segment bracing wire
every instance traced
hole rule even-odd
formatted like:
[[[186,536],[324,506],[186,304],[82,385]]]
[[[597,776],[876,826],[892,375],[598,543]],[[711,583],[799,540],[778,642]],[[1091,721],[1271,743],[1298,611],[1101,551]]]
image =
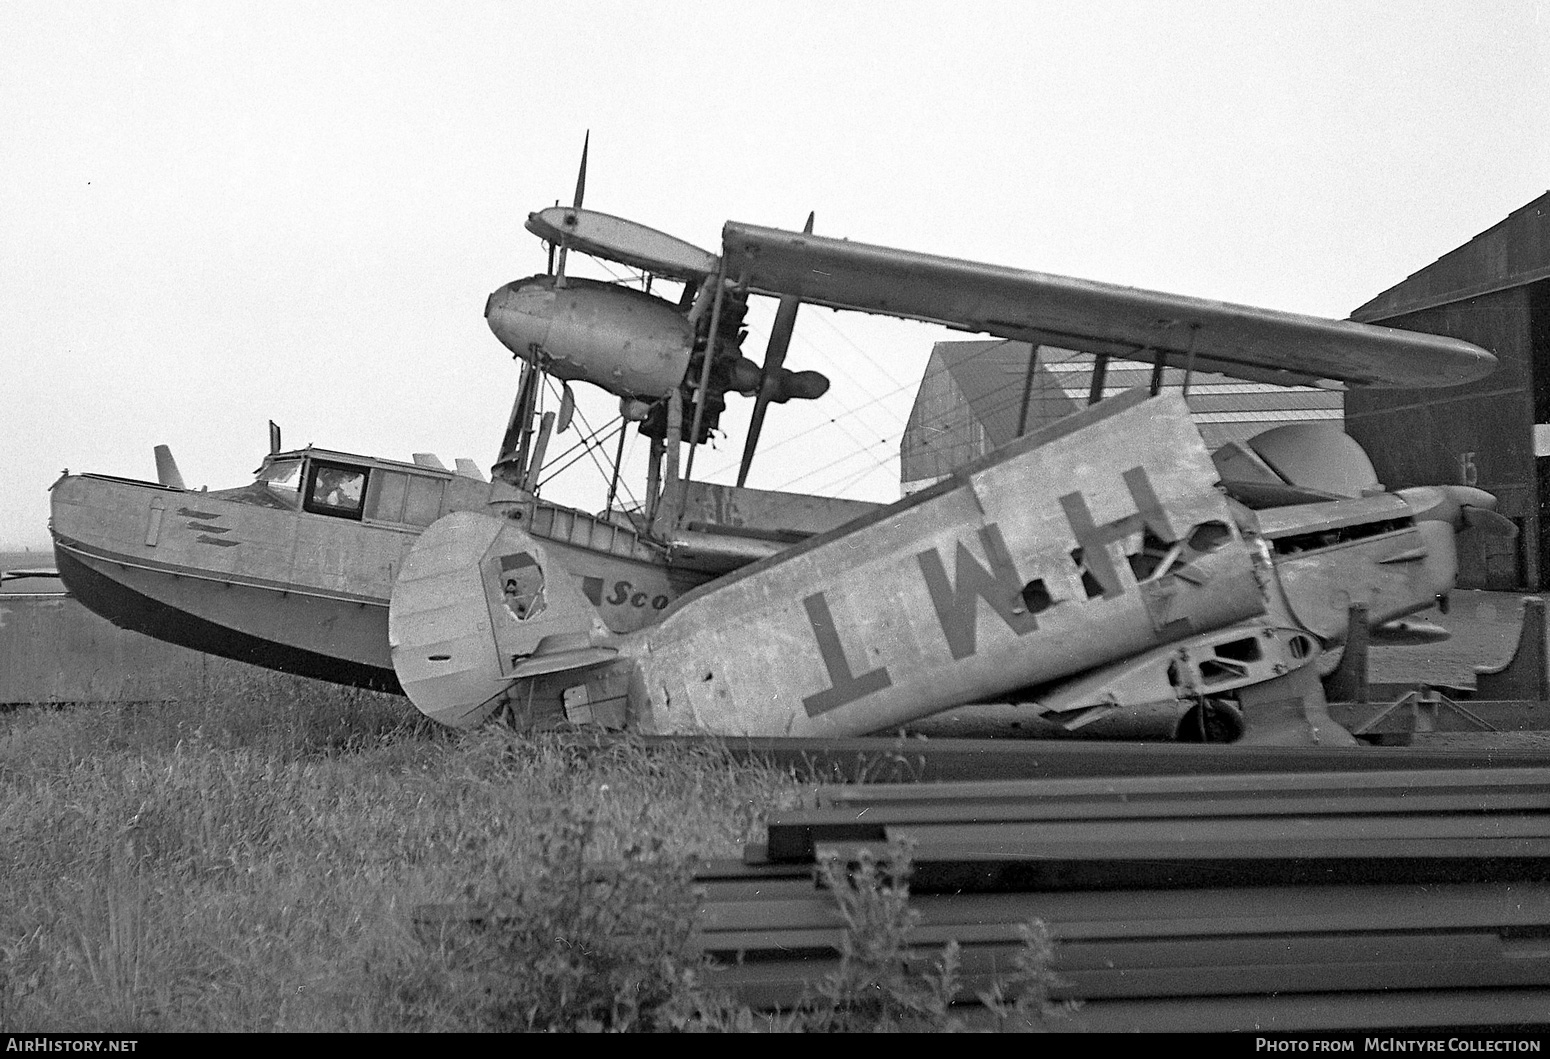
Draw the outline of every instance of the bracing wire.
[[[887,464],[864,450],[856,450],[785,482],[778,488],[785,489],[862,458],[873,458],[873,465],[837,478],[826,480],[817,488],[842,490]],[[1023,386],[1007,385],[1001,392],[1004,396],[974,402],[974,418],[981,424],[992,422],[997,416],[1020,406],[1025,399]],[[1058,412],[1064,414],[1086,403],[1086,387],[1077,392],[1058,381],[1059,394],[1046,393],[1034,399],[1046,408],[1040,420],[1047,421],[1051,401],[1058,402]],[[1038,364],[1045,369],[1088,355],[1080,351],[1041,346]],[[955,361],[955,367],[971,364],[980,357],[988,356],[1006,345],[1009,340],[991,341],[984,347]],[[1229,382],[1222,384],[1232,392],[1259,393],[1265,384]],[[1129,387],[1111,377],[1101,396],[1113,396]],[[884,445],[901,441],[908,424],[904,431],[897,432],[877,442]],[[1278,387],[1278,390],[1319,392],[1315,387]],[[1207,372],[1202,374],[1207,377],[1219,376],[1220,373]],[[1169,368],[1170,372],[1182,372],[1182,368]]]
[[[598,452],[607,441],[614,436],[615,430],[609,430],[605,436],[601,430],[613,424],[613,419],[602,428],[594,429],[581,408],[576,406],[573,413],[581,422],[587,433],[576,443],[585,450],[562,466],[547,474],[540,481],[540,486],[552,480],[557,475],[580,461],[583,455],[590,457],[605,481],[612,476],[599,457]],[[631,504],[640,504],[627,483],[621,482],[620,487]],[[627,429],[627,424],[621,415],[618,420],[618,430]],[[554,389],[554,380],[545,378],[548,388]],[[566,453],[572,452],[577,446],[573,445]]]
[[[877,406],[899,425],[901,431],[907,425],[893,410],[883,403],[890,398],[920,384],[900,383],[826,319],[830,330],[838,334],[859,351],[891,382],[895,383],[894,388],[880,394],[872,395],[864,380],[857,379],[853,373],[846,371],[829,357],[828,363],[852,380],[857,386],[870,395],[870,399],[839,412],[827,421],[842,430],[850,440],[859,446],[869,447],[870,443],[864,442],[848,429],[842,421],[855,417],[865,410]],[[760,448],[761,454],[768,454],[802,439],[802,435],[793,435],[783,440]],[[740,466],[739,460],[717,466],[710,473],[712,478],[728,472]],[[817,349],[803,338],[803,342],[811,348]],[[886,467],[886,461],[876,466]],[[824,357],[821,350],[819,356]]]
[[[798,341],[817,353],[818,358],[864,393],[867,399],[830,417],[825,425],[839,429],[855,447],[844,455],[786,481],[776,488],[786,489],[865,459],[868,465],[861,469],[847,471],[829,480],[842,489],[880,470],[887,471],[899,458],[897,448],[908,429],[910,416],[902,416],[887,402],[921,385],[921,381],[901,382],[882,363],[834,323],[826,313],[813,316],[866,362],[874,379],[878,376],[892,386],[880,392],[873,391],[866,378],[846,369],[840,360],[816,348],[806,336],[797,335]],[[1007,385],[1004,398],[976,401],[976,418],[982,422],[1025,401],[1023,387]],[[852,422],[875,408],[898,425],[873,442],[864,438],[876,429],[871,427],[857,433]],[[614,435],[612,429],[600,439],[598,431],[579,442],[606,476],[596,450]],[[977,358],[991,355],[1010,341],[987,339],[985,347],[955,362],[959,366],[971,363]],[[764,454],[778,451],[794,443],[811,440],[811,429],[761,448]],[[637,282],[644,277],[636,275],[623,276],[606,262],[598,261],[617,282]],[[1042,401],[1065,398],[1082,404],[1086,397],[1061,388],[1061,395],[1047,394]],[[710,470],[711,479],[730,472],[740,464],[734,459]],[[546,477],[546,481],[580,460],[578,455]],[[1062,360],[1040,353],[1040,364],[1045,366]],[[879,446],[895,450],[883,458],[878,455]],[[1110,384],[1105,390],[1106,396],[1124,388]],[[573,446],[560,459],[575,451]]]
[[[540,480],[540,485],[547,483],[582,460],[594,448],[600,448],[623,428],[623,419],[616,421],[611,421],[602,428],[608,432],[599,437],[589,437],[581,439],[564,452],[549,461],[549,465],[560,464],[551,470],[546,466],[546,475]],[[576,454],[572,458],[566,460],[572,453]]]

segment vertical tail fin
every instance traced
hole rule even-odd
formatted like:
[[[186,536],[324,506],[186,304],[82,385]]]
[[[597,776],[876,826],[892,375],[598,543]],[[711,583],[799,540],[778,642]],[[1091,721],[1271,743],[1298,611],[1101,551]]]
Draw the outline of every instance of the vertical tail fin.
[[[154,451],[158,482],[164,486],[181,490],[186,490],[186,485],[178,467],[167,445],[156,445]]]

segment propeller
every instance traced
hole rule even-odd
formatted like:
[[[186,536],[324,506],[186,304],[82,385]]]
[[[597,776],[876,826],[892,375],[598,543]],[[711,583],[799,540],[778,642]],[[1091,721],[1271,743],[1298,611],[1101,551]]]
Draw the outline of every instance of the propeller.
[[[1465,527],[1469,529],[1478,529],[1487,534],[1512,539],[1518,535],[1518,527],[1513,520],[1492,509],[1473,505],[1462,505],[1461,517]]]
[[[1418,521],[1435,520],[1449,522],[1457,532],[1475,529],[1488,535],[1514,538],[1518,531],[1516,524],[1509,518],[1496,511],[1498,501],[1495,496],[1483,490],[1461,485],[1407,487],[1396,491],[1412,508]]]
[[[584,138],[584,143],[572,208],[579,211],[583,206],[590,134],[589,129]],[[556,287],[564,286],[564,271],[568,248],[566,239],[562,235],[559,251],[557,268],[551,266],[550,272],[556,276]]]
[[[794,295],[781,296],[766,352],[736,485],[741,488],[746,481],[768,406],[772,402],[781,403],[793,397],[814,398],[822,395],[828,388],[828,380],[816,372],[791,373],[782,367],[792,335],[800,298]],[[804,235],[813,232],[814,215],[811,211],[804,227]]]

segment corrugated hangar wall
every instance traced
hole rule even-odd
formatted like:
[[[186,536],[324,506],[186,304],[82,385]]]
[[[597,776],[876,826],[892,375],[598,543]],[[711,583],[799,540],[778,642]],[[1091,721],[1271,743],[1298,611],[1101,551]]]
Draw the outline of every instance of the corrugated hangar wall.
[[[1390,488],[1443,483],[1473,484],[1498,496],[1500,511],[1520,527],[1516,541],[1471,532],[1460,537],[1460,587],[1536,591],[1550,586],[1550,521],[1545,509],[1550,496],[1550,197],[1548,193],[1354,311],[1352,320],[1457,337],[1489,349],[1500,361],[1496,373],[1470,385],[1432,390],[1353,390],[1346,399],[1346,430],[1368,450],[1381,481]]]
[[[901,442],[901,486],[906,493],[930,484],[963,465],[1032,430],[1080,410],[1090,398],[1095,364],[1092,354],[1016,341],[973,340],[941,342],[934,345]],[[1211,373],[1195,372],[1187,396],[1193,419],[1211,451],[1230,441],[1243,440],[1273,426],[1294,420],[1341,420],[1343,395],[1342,391],[1254,383]],[[1108,365],[1102,396],[1114,396],[1130,388],[1150,386],[1153,368],[1149,364],[1117,360]],[[1169,367],[1161,379],[1164,392],[1184,392],[1185,371]]]

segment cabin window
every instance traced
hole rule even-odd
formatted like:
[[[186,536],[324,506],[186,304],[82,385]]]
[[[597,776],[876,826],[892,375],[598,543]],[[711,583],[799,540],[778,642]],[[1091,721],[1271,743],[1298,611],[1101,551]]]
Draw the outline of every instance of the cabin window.
[[[440,516],[445,488],[445,481],[439,478],[414,476],[409,478],[403,521],[411,525],[429,526]]]
[[[269,492],[293,509],[297,506],[299,492],[301,461],[292,459],[270,463],[261,469],[256,479],[265,486]]]
[[[378,469],[372,476],[366,509],[366,516],[371,519],[393,522],[403,522],[405,501],[410,481],[409,475],[399,472]]]
[[[362,516],[369,472],[366,468],[318,461],[313,463],[309,472],[305,507],[306,511],[337,517],[359,520]]]

